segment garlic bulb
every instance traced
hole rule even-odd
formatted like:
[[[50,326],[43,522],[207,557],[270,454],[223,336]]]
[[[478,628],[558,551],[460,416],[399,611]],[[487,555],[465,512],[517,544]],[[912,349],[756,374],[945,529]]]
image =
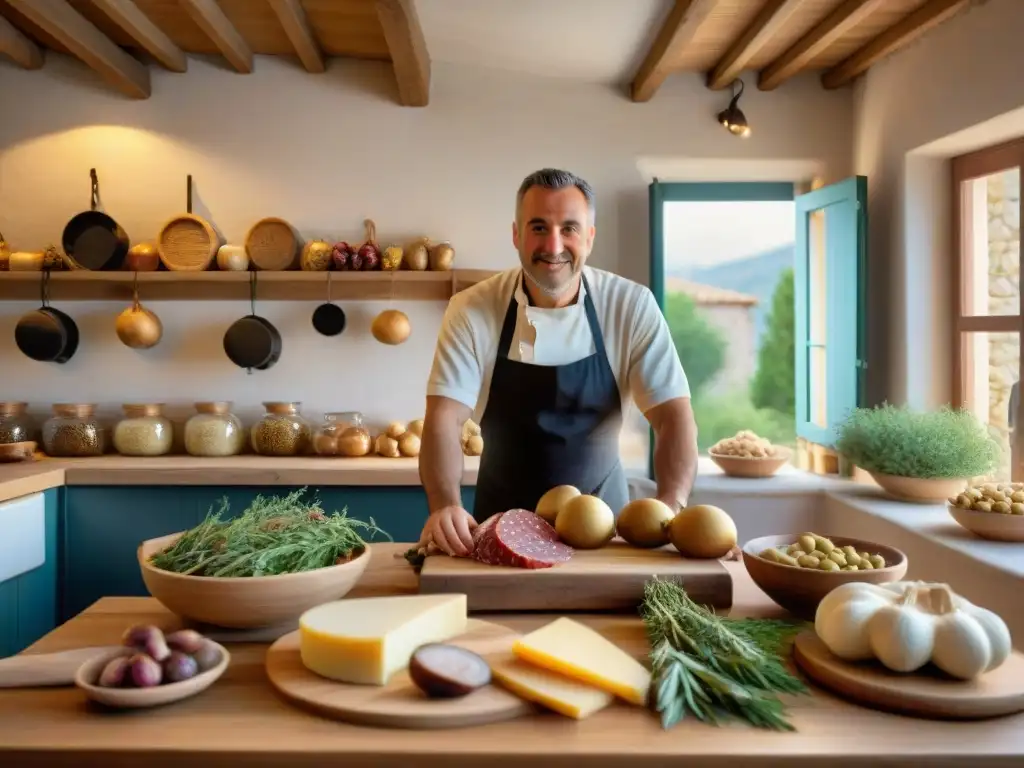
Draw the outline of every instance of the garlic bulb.
[[[966,680],[975,678],[1002,665],[1011,653],[1012,645],[1009,629],[998,615],[957,595],[947,584],[911,581],[875,585],[858,581],[841,585],[826,595],[817,608],[814,625],[817,635],[834,655],[848,661],[875,659],[888,669],[898,672],[914,672],[930,662],[950,676]]]

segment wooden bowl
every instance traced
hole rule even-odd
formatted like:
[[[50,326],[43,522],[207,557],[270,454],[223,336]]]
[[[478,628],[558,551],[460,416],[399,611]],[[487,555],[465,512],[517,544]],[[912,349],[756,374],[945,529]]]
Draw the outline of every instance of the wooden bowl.
[[[175,702],[199,693],[209,687],[224,673],[230,662],[230,655],[225,647],[217,643],[213,643],[220,652],[220,659],[217,665],[187,680],[145,688],[115,688],[98,686],[97,681],[105,665],[112,659],[135,653],[132,648],[121,648],[101,654],[83,664],[76,673],[75,683],[89,699],[110,707],[125,708],[148,708]]]
[[[37,445],[36,441],[25,441],[5,444],[0,444],[0,462],[15,462],[31,460],[34,458],[35,452]]]
[[[901,550],[885,545],[848,537],[824,535],[838,547],[850,545],[861,551],[880,555],[885,559],[886,567],[881,569],[850,571],[819,571],[781,564],[760,557],[759,553],[768,548],[787,547],[796,541],[800,533],[794,533],[756,538],[745,543],[742,548],[743,562],[753,581],[777,604],[805,620],[812,621],[819,603],[831,590],[845,583],[858,582],[877,584],[902,580],[907,572],[908,558]]]
[[[192,621],[224,628],[255,628],[275,626],[296,620],[306,609],[344,597],[359,581],[371,558],[371,549],[368,544],[363,552],[349,562],[315,570],[282,575],[253,577],[211,577],[184,575],[157,568],[150,563],[150,557],[174,543],[183,532],[145,541],[139,546],[137,554],[143,580],[150,594],[175,614]]]
[[[973,510],[969,510],[947,503],[947,507],[951,516],[958,524],[978,537],[993,541],[1020,542],[1024,541],[1024,515],[1017,515]]]
[[[773,457],[761,458],[733,456],[708,452],[709,456],[715,464],[721,468],[725,474],[732,477],[753,478],[760,478],[772,476],[791,460],[791,450],[784,446],[776,446],[777,455]]]
[[[895,476],[877,472],[869,471],[870,475],[886,494],[897,500],[911,503],[930,504],[945,502],[951,497],[955,497],[967,487],[969,481],[965,478],[919,478]]]

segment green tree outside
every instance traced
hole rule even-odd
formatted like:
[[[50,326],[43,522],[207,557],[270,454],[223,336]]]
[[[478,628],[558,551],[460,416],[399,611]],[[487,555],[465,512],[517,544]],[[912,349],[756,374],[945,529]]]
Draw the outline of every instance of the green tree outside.
[[[769,408],[795,419],[795,302],[793,269],[789,268],[782,273],[774,291],[770,311],[766,321],[765,337],[759,351],[757,369],[751,381],[750,398],[754,406],[761,409]]]
[[[682,293],[673,292],[666,294],[664,312],[673,342],[686,372],[692,394],[695,398],[724,366],[727,343],[721,332],[700,315],[698,307],[692,297]]]

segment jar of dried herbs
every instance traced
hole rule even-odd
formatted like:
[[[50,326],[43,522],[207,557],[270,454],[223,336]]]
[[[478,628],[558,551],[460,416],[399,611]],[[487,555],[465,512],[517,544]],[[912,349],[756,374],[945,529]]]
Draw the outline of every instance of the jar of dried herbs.
[[[27,404],[20,402],[0,402],[0,444],[8,444],[37,440],[37,429],[34,421],[26,414]]]
[[[113,446],[119,454],[127,456],[160,456],[170,452],[173,444],[173,426],[171,421],[163,415],[163,404],[124,404],[123,409],[125,416],[115,426],[113,433]]]
[[[105,451],[107,438],[105,430],[95,416],[95,404],[54,404],[52,408],[54,415],[44,422],[42,430],[43,447],[46,454],[55,457],[86,457],[102,455]]]
[[[219,402],[201,402],[195,403],[196,414],[189,418],[184,427],[184,442],[186,452],[192,456],[213,457],[233,456],[242,453],[248,440],[248,436],[240,419],[231,412],[232,403],[225,401]]]
[[[276,456],[294,456],[308,454],[311,446],[311,433],[310,426],[300,413],[300,402],[263,402],[267,414],[251,428],[251,440],[254,451],[258,454]]]

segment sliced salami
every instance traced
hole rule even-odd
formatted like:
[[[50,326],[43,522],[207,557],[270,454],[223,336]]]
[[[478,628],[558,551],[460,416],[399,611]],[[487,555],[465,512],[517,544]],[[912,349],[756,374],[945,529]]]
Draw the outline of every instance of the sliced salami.
[[[574,550],[569,546],[559,541],[555,528],[530,510],[514,509],[503,513],[493,527],[494,537],[502,552],[502,564],[531,569],[544,568],[569,561],[573,555]]]
[[[510,564],[503,561],[502,552],[496,536],[496,525],[503,513],[496,513],[477,526],[473,532],[474,547],[472,558],[482,563],[490,565],[505,565]]]

